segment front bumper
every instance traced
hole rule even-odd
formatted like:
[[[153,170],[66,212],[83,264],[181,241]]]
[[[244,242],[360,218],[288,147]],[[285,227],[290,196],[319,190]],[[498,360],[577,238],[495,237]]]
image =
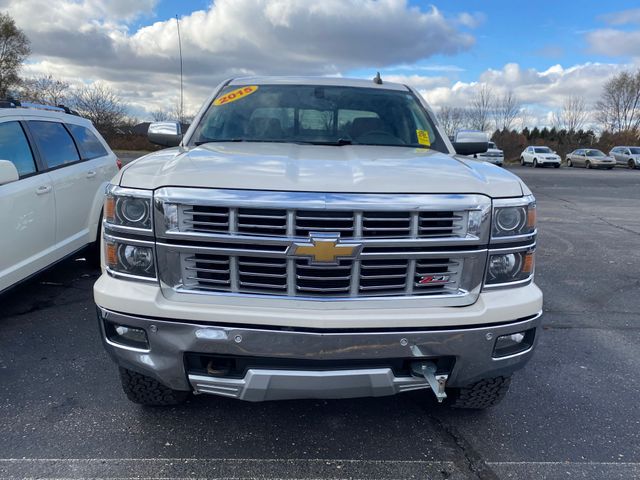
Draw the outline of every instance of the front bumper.
[[[539,329],[541,313],[499,324],[479,326],[361,331],[316,331],[224,325],[154,318],[125,314],[98,307],[102,336],[106,349],[119,365],[154,378],[173,389],[215,394],[253,401],[300,398],[342,398],[389,395],[405,391],[430,387],[425,378],[396,371],[388,362],[392,360],[413,363],[433,361],[448,375],[447,387],[461,387],[483,378],[507,375],[524,366],[533,352],[538,335],[526,350],[504,357],[494,358],[494,347],[498,336]],[[239,378],[189,369],[185,358],[191,354],[248,359],[248,366]],[[148,337],[149,349],[135,349],[107,340],[105,333],[105,322],[143,329]],[[265,359],[275,362],[276,367],[265,366]],[[256,365],[251,367],[251,359],[258,359]],[[341,368],[329,367],[339,363]]]

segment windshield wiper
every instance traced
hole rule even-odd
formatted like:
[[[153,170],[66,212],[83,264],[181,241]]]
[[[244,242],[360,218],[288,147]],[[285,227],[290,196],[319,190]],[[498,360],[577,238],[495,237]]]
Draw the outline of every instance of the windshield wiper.
[[[341,138],[335,141],[296,141],[292,143],[307,144],[325,146],[339,146],[352,145],[353,143],[350,139]]]

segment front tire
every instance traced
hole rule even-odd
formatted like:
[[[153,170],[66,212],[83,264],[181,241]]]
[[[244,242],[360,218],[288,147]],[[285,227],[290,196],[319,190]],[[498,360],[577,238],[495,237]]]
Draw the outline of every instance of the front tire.
[[[572,163],[571,159],[567,159],[567,167],[571,167],[569,168],[573,167],[573,163]]]
[[[525,166],[525,161],[523,156],[522,158],[521,156],[520,161],[521,166]]]
[[[499,376],[478,381],[468,386],[456,389],[452,393],[452,401],[450,406],[454,408],[470,409],[479,410],[494,406],[501,402],[507,393],[511,382],[511,376]]]
[[[533,163],[533,168],[538,168],[539,166],[537,159],[534,158]]]
[[[192,392],[186,391],[180,391],[171,389],[152,378],[130,370],[120,367],[119,370],[122,387],[129,400],[135,403],[147,406],[169,406],[178,405],[185,402]]]
[[[592,165],[590,161],[586,161],[586,168],[588,169],[592,169]]]
[[[628,162],[628,168],[631,169],[635,169],[635,163],[633,159],[629,159]]]

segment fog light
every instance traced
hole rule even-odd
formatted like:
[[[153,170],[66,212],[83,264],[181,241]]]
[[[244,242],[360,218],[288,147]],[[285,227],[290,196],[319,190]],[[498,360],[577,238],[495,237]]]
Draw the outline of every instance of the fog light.
[[[112,342],[121,345],[133,348],[147,350],[149,349],[148,339],[144,329],[111,323],[112,322],[105,322],[105,330],[107,338]]]
[[[505,335],[499,336],[496,340],[494,348],[493,357],[502,357],[512,355],[526,351],[532,346],[535,336],[535,329],[531,329],[526,331]]]

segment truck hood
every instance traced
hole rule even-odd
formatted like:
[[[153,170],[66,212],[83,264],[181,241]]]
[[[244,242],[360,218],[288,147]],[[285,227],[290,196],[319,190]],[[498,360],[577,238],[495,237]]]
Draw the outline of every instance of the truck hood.
[[[276,143],[212,143],[189,149],[177,147],[153,153],[130,163],[120,172],[119,184],[125,187],[151,189],[169,186],[262,190],[357,193],[479,193],[495,198],[520,196],[528,191],[517,176],[495,166],[426,149],[356,145],[336,146],[322,146]]]

